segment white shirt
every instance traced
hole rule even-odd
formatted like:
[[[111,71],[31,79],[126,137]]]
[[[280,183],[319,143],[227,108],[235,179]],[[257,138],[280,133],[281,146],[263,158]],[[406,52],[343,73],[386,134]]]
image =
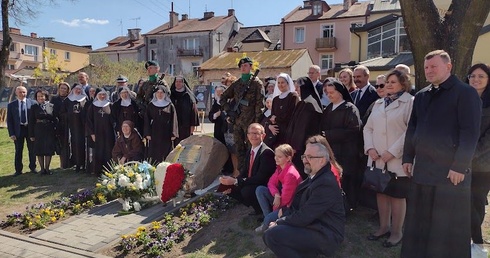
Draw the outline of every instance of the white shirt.
[[[343,103],[346,101],[344,99],[343,101],[339,102],[341,103],[333,104],[332,108],[332,112],[333,111]]]
[[[25,111],[26,123],[21,125],[26,125],[28,124],[27,113],[27,104],[26,99],[22,100],[18,99],[18,106],[19,114],[19,118],[22,117],[21,110],[21,104],[22,106],[21,102],[24,102],[25,107]]]

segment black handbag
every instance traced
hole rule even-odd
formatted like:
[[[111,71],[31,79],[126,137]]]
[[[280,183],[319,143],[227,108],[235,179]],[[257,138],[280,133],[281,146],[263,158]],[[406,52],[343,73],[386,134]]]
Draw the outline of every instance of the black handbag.
[[[383,169],[377,168],[376,169],[375,162],[376,161],[373,161],[371,166],[366,167],[363,178],[363,181],[362,186],[373,191],[381,193],[385,190],[392,178],[392,173],[388,171],[386,162]]]

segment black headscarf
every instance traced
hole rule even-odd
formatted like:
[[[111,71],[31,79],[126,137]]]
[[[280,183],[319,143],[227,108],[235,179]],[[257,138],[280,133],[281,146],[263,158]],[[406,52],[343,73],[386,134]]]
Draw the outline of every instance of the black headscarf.
[[[353,103],[353,101],[351,96],[349,93],[348,89],[340,82],[334,78],[332,77],[330,77],[326,79],[325,80],[323,83],[325,85],[332,85],[336,88],[334,89],[339,92],[342,96],[345,101]]]
[[[296,82],[297,82],[300,87],[300,96],[302,101],[312,104],[318,113],[322,113],[322,107],[320,99],[318,93],[313,85],[313,84],[310,78],[305,76],[306,77],[302,77],[298,78]]]
[[[176,94],[177,91],[176,88],[175,84],[176,80],[181,78],[183,80],[184,86],[185,91],[188,93],[191,99],[194,104],[197,103],[196,98],[194,94],[190,88],[188,83],[186,79],[182,76],[176,76],[173,81],[170,88],[171,94],[172,95]]]

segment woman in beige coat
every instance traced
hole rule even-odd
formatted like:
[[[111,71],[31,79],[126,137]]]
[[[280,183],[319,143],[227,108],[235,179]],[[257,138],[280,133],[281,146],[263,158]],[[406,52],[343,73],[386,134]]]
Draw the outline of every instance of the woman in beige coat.
[[[377,193],[377,200],[380,223],[379,229],[374,233],[368,236],[368,240],[377,240],[384,237],[389,237],[383,244],[384,247],[392,247],[398,245],[402,238],[402,228],[404,221],[406,210],[406,198],[409,187],[409,180],[402,168],[402,156],[405,134],[410,117],[413,102],[413,98],[409,93],[411,86],[408,75],[402,72],[396,70],[389,73],[386,77],[385,89],[386,97],[376,101],[373,107],[372,112],[368,119],[363,131],[364,139],[364,148],[365,152],[368,156],[368,166],[371,166],[374,160],[377,168],[383,168],[386,164],[388,170],[395,174],[383,193]]]

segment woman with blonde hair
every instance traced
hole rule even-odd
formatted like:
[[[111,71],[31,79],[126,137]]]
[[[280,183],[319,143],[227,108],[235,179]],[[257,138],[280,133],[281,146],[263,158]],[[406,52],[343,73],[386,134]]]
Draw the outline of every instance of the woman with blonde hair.
[[[346,69],[342,69],[339,73],[339,77],[338,78],[341,83],[348,89],[349,93],[350,93],[357,89],[357,87],[355,83],[354,82],[353,75],[353,71],[349,68],[344,68]]]

